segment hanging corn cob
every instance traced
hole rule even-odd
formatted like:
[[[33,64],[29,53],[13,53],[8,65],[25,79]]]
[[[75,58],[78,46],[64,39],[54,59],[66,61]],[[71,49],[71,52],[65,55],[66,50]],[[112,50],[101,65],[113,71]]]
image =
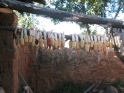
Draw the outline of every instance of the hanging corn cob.
[[[101,51],[101,47],[102,49],[101,45],[102,47],[100,40],[101,37],[100,36],[99,34],[97,38],[98,38],[98,44],[97,42],[98,46],[98,51]]]
[[[75,37],[76,41],[75,39],[76,43],[76,49],[79,49],[79,44],[78,35],[75,34]]]
[[[29,43],[32,43],[32,38],[33,40],[32,35],[33,29],[32,27],[29,31],[29,39],[28,37]]]
[[[62,36],[61,38],[62,42],[61,40],[62,48],[65,46],[65,36],[64,32],[60,35]]]
[[[104,46],[103,45],[104,38],[105,37],[101,36],[101,41],[100,39],[101,45],[101,51],[105,51],[103,49]]]
[[[54,38],[54,34],[52,32],[52,47],[54,47],[55,42]]]
[[[74,34],[72,34],[72,48],[74,48],[75,50],[76,46],[76,42]]]
[[[90,38],[87,34],[85,37],[85,43],[86,41],[85,48],[86,52],[89,52],[90,50]]]
[[[61,37],[61,33],[58,33],[58,48],[61,48],[61,44],[62,46],[61,41],[62,43]]]
[[[107,50],[106,43],[106,36],[103,36],[103,51],[105,55]]]
[[[42,37],[43,39],[42,33],[40,30],[39,37],[39,47],[42,48],[43,46],[43,40]]]
[[[40,31],[38,31],[40,30],[36,31],[36,34],[35,39],[36,37],[35,42],[35,47],[38,47],[39,45],[39,35]]]
[[[96,35],[92,36],[94,37],[94,50],[97,51],[98,50],[98,46],[97,37]]]
[[[69,48],[72,48],[72,41],[70,39],[69,44]]]
[[[112,40],[110,39],[109,47],[112,48]]]
[[[55,46],[54,44],[56,50],[57,48],[58,50],[58,42],[57,33],[55,31],[54,35],[55,39]]]
[[[110,36],[107,37],[107,42],[106,46],[109,47],[110,47]]]
[[[84,40],[84,36],[83,35],[79,35],[81,41],[80,42],[80,48],[84,48],[84,44],[85,44]]]
[[[32,46],[36,45],[35,44],[35,40],[36,32],[34,29],[32,32]]]
[[[46,31],[43,31],[44,40],[43,41],[45,49],[46,47],[47,49],[47,35]]]
[[[25,43],[28,43],[28,38],[27,31],[24,27],[24,39]]]
[[[93,50],[94,44],[93,37],[94,36],[90,35],[91,42],[90,46]]]
[[[24,44],[24,40],[23,35],[24,37],[23,33],[23,29],[21,32],[20,44],[23,46]]]
[[[52,43],[52,32],[48,32],[47,45],[48,48],[51,49]]]

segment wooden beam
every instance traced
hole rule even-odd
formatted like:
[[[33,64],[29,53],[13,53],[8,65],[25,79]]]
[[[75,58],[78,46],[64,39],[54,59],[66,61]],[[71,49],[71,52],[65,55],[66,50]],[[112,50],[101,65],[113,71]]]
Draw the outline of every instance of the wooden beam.
[[[108,23],[112,25],[112,27],[117,28],[124,28],[123,21],[112,19],[105,18],[94,16],[83,14],[76,13],[72,13],[64,11],[62,11],[54,9],[46,8],[37,6],[30,3],[18,2],[20,1],[14,0],[0,0],[0,7],[8,7],[8,8],[16,10],[20,12],[25,12],[34,14],[43,15],[47,17],[50,17],[56,19],[63,20],[63,21],[65,20],[77,22],[81,22],[85,24],[104,24],[102,25],[108,24]]]

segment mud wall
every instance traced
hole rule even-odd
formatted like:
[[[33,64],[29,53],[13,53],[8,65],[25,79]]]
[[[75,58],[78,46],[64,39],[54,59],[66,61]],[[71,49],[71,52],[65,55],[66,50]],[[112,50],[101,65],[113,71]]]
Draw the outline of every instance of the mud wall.
[[[16,48],[14,48],[13,41],[13,33],[8,31],[4,31],[0,30],[0,85],[2,85],[5,90],[6,93],[15,93],[17,92],[14,92],[18,90],[17,86],[18,88],[17,83],[18,85],[18,75],[16,71],[17,71],[18,67],[18,65],[16,61],[14,61],[16,56],[15,54]]]
[[[83,83],[90,82],[98,82],[105,77],[105,82],[116,82],[117,79],[122,79],[123,81],[124,73],[124,67],[123,63],[119,60],[113,50],[114,49],[109,50],[109,53],[107,57],[102,54],[103,53],[93,52],[87,53],[84,51],[83,50],[79,53],[78,53],[74,50],[69,49],[65,48],[60,50],[51,51],[44,49],[39,49],[38,55],[36,55],[36,47],[33,47],[29,45],[22,47],[21,46],[19,52],[18,50],[19,55],[19,59],[18,59],[20,63],[19,64],[20,70],[27,82],[35,93],[50,93],[54,87],[60,84],[64,81],[69,81],[71,80],[75,82],[79,82]],[[99,58],[101,60],[98,62]]]

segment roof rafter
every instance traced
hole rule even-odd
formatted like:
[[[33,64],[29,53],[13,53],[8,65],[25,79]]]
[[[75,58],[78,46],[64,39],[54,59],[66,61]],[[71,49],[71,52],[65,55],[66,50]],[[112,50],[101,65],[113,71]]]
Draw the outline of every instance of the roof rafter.
[[[72,13],[64,11],[62,11],[54,9],[46,8],[37,6],[30,3],[26,3],[15,0],[0,0],[0,7],[8,7],[8,8],[16,10],[20,12],[25,12],[34,14],[43,15],[47,17],[52,17],[50,18],[58,19],[64,21],[69,20],[67,21],[81,22],[85,24],[103,24],[103,25],[107,24],[111,24],[113,26],[111,27],[118,28],[124,28],[123,21],[112,19],[105,18],[94,16],[83,14],[76,13]]]

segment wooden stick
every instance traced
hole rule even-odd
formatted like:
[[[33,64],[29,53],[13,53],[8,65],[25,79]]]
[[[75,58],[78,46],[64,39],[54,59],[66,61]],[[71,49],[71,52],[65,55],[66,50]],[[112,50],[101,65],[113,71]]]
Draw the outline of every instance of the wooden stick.
[[[28,86],[29,89],[31,93],[33,93],[33,92],[30,87],[27,83],[19,71],[18,73],[20,78],[26,86]]]
[[[72,13],[64,11],[62,11],[54,9],[46,8],[34,5],[30,3],[18,2],[20,1],[14,0],[0,0],[0,7],[5,8],[3,7],[8,7],[8,8],[22,12],[25,12],[35,14],[41,15],[46,17],[50,17],[56,19],[58,19],[64,21],[68,21],[81,22],[85,24],[104,24],[102,25],[112,24],[110,25],[114,28],[124,28],[123,21],[112,19],[105,18],[94,16],[84,14],[80,13],[81,14],[77,13]]]
[[[83,92],[83,93],[87,93],[91,91],[96,85],[94,82],[88,89]]]

